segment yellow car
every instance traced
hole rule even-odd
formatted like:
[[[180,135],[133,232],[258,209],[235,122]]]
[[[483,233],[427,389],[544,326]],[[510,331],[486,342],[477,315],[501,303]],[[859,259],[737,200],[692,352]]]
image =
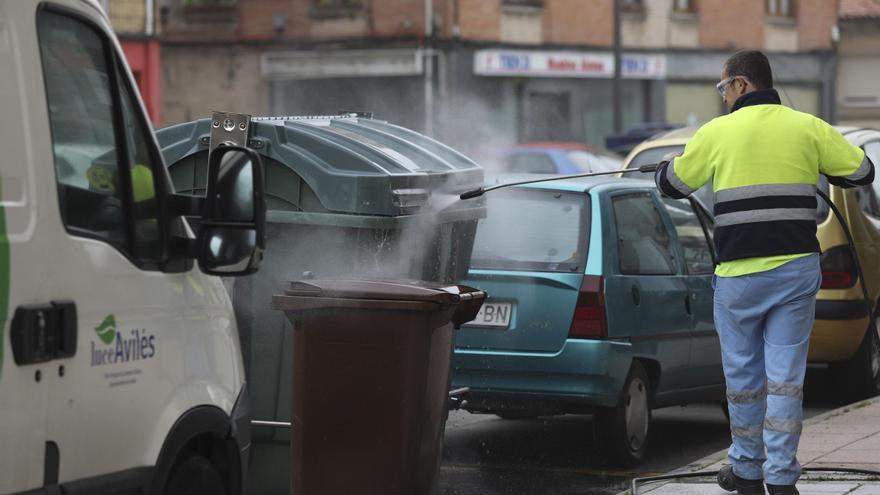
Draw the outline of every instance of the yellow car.
[[[816,319],[812,333],[808,359],[810,363],[828,364],[833,377],[835,389],[840,391],[843,399],[855,400],[880,394],[880,324],[872,329],[854,261],[843,230],[826,204],[820,198],[817,213],[817,235],[821,248],[822,286],[817,296]],[[853,234],[861,266],[865,276],[870,300],[874,313],[878,315],[878,293],[880,289],[880,181],[868,186],[845,190],[831,185],[822,177],[819,185],[843,214]],[[640,144],[631,151],[624,162],[623,169],[629,169],[660,161],[668,155],[682,153],[687,142],[697,130],[692,127],[685,127],[658,135]],[[876,165],[880,165],[880,131],[872,129],[837,128],[849,141],[863,148]],[[713,196],[711,183],[694,194],[712,212]],[[653,179],[648,174],[630,173],[625,177]]]

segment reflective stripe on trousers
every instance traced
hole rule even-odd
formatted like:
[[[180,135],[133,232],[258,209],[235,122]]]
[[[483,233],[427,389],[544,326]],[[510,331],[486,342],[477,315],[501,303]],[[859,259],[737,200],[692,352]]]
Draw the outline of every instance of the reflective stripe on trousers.
[[[714,311],[716,328],[720,339],[728,395],[732,440],[728,456],[736,474],[747,479],[764,478],[767,483],[785,485],[795,484],[802,471],[796,456],[801,431],[803,386],[809,339],[815,315],[815,296],[821,283],[818,253],[791,261],[773,270],[739,277],[715,277]]]

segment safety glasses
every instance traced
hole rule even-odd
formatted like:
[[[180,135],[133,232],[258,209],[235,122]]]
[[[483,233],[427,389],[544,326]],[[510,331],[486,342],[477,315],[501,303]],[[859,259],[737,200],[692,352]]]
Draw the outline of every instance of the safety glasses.
[[[743,76],[731,76],[726,79],[716,84],[716,88],[723,99],[724,99],[726,90],[736,79],[740,78],[747,84],[750,82]]]
[[[721,97],[724,98],[726,90],[732,82],[736,80],[736,76],[732,76],[728,78],[719,82],[715,86]]]

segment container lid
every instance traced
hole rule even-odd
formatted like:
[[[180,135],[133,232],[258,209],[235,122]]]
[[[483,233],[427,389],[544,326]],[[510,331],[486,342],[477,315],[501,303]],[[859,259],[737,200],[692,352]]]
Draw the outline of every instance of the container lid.
[[[307,282],[295,281],[290,283],[289,288],[285,290],[285,295],[301,297],[395,301],[432,302],[442,304],[455,304],[462,300],[463,289],[458,286],[439,287],[435,284],[420,281],[394,282],[359,280],[311,280]]]
[[[323,209],[329,212],[381,216],[399,216],[436,212],[459,204],[448,199],[482,184],[484,179],[482,168],[459,152],[425,135],[382,121],[350,114],[336,116],[290,117],[253,117],[248,146],[265,157],[268,196],[288,211],[318,211],[302,198],[300,180],[312,191]],[[211,119],[201,119],[157,130],[157,137],[176,190],[192,194],[204,194]]]

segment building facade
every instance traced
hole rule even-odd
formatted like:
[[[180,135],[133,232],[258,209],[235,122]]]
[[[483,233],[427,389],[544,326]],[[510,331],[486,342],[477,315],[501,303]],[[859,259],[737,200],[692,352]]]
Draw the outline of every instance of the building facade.
[[[612,129],[613,59],[613,0],[159,0],[162,37],[162,123],[169,124],[201,117],[217,109],[259,114],[323,114],[349,110],[373,112],[377,117],[427,132],[478,156],[517,141],[579,141],[601,146]],[[724,60],[736,49],[755,48],[768,51],[785,98],[800,110],[828,117],[833,106],[833,28],[837,22],[836,0],[622,0],[623,124],[652,121],[698,124],[722,113],[721,101],[715,89]]]
[[[125,56],[132,71],[151,120],[156,124],[161,123],[161,51],[156,29],[155,15],[157,11],[157,6],[154,0],[101,0],[102,6],[107,13],[120,41]]]
[[[840,9],[840,36],[838,48],[839,60],[837,95],[837,121],[842,125],[880,128],[880,85],[876,84],[880,76],[880,2],[869,0],[841,0]]]

